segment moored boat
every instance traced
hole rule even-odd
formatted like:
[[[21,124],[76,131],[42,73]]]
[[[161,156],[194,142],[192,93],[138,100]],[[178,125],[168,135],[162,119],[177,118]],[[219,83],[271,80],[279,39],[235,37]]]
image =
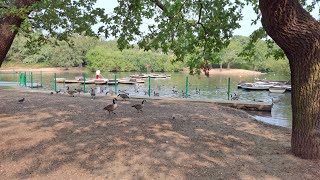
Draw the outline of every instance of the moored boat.
[[[287,90],[286,89],[285,87],[270,87],[269,90],[269,92],[274,93],[283,93]]]

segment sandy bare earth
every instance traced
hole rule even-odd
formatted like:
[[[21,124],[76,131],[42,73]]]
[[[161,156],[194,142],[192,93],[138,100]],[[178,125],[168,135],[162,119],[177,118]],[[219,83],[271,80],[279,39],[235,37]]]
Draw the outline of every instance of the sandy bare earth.
[[[118,108],[115,115],[110,115],[101,109],[106,105],[111,103],[111,97],[101,96],[94,100],[83,94],[70,97],[66,94],[33,93],[22,90],[0,90],[0,179],[148,179],[274,179],[286,179],[293,180],[310,179],[314,180],[320,178],[320,161],[301,160],[290,154],[290,130],[263,124],[255,121],[242,111],[205,103],[182,102],[147,100],[143,113],[139,113],[130,106],[139,100],[118,101]],[[16,102],[23,97],[27,99],[22,103]]]

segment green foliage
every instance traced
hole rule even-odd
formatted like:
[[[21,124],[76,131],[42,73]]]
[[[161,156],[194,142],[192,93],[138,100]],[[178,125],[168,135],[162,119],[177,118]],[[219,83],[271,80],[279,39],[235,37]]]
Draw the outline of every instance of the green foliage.
[[[160,71],[179,71],[183,69],[182,63],[180,62],[173,63],[173,55],[167,55],[152,51],[147,51],[147,52],[140,50],[136,48],[127,50],[120,51],[117,47],[116,41],[110,41],[108,42],[102,42],[97,46],[89,51],[86,56],[88,61],[87,68],[93,71],[100,69],[112,71],[146,71],[146,65],[149,65],[149,70]]]

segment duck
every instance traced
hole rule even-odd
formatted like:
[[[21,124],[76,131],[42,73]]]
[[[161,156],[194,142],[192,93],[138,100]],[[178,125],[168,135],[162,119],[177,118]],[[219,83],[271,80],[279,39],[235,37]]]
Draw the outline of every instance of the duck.
[[[120,96],[123,100],[129,99],[129,98],[128,94],[129,96],[128,92],[127,94],[118,94],[117,98],[118,97]]]
[[[134,107],[138,112],[138,114],[141,110],[141,113],[144,106],[144,102],[146,102],[146,100],[143,100],[141,104],[135,104],[131,106]]]
[[[74,97],[74,94],[78,92],[74,90],[70,90],[69,86],[67,86],[67,93],[73,96],[71,97]]]
[[[91,90],[90,94],[92,99],[95,99],[96,94],[94,89],[92,87]]]
[[[18,102],[20,103],[24,102],[25,98],[21,98],[23,99],[19,99]]]
[[[104,106],[104,110],[107,110],[109,112],[109,116],[112,111],[113,114],[117,114],[114,112],[113,111],[118,107],[116,103],[117,99],[115,97],[113,100],[113,103],[108,105],[105,107]]]

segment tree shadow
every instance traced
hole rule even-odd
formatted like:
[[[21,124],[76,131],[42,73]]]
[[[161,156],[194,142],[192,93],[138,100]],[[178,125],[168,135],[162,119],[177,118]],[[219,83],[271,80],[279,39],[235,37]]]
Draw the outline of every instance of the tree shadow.
[[[104,106],[111,103],[111,99],[100,98],[93,101],[86,97],[69,98],[63,95],[52,96],[44,94],[24,94],[27,100],[23,107],[16,106],[14,101],[1,102],[0,135],[6,135],[0,149],[0,166],[3,170],[1,176],[5,178],[27,178],[53,176],[58,177],[65,177],[70,170],[81,172],[73,177],[79,177],[85,175],[110,179],[251,179],[273,178],[288,179],[305,179],[317,177],[319,166],[316,161],[307,161],[296,158],[290,154],[290,131],[283,128],[277,128],[253,121],[245,112],[207,103],[187,102],[148,101],[144,108],[144,113],[138,113],[131,105],[140,101],[131,100],[118,103],[119,107],[113,116],[102,110]],[[0,98],[10,95],[1,93]],[[10,170],[14,166],[14,171]]]

